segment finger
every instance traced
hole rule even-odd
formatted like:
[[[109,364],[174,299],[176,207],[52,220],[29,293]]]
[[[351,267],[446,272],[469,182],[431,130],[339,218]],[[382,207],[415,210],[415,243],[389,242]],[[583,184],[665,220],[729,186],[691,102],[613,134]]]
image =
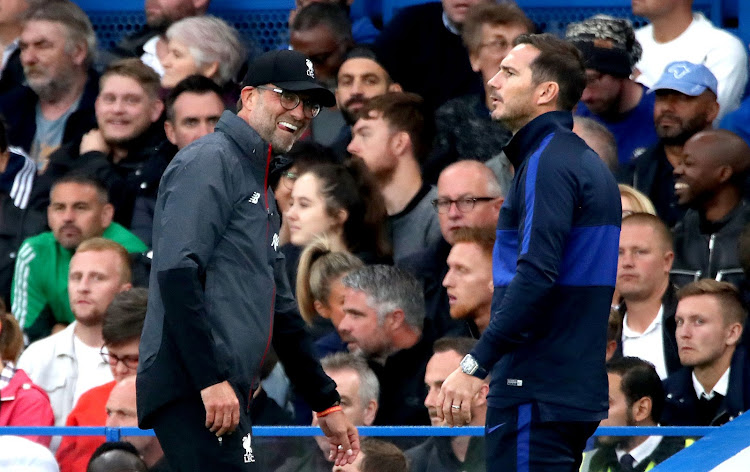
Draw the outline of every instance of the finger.
[[[438,417],[441,421],[445,419],[445,417],[442,406],[444,406],[446,400],[446,396],[443,390],[441,389],[436,403],[442,407],[437,409],[437,415]]]
[[[352,464],[355,460],[360,451],[360,444],[358,431],[356,427],[351,429],[349,436],[350,448],[351,454],[347,454],[347,460],[349,464]]]
[[[229,432],[231,432],[230,433],[236,430],[236,429],[239,424],[240,416],[239,405],[237,405],[232,409],[231,424]]]
[[[466,400],[462,402],[461,407],[460,413],[462,424],[463,425],[469,424],[471,420],[471,401]]]
[[[221,423],[220,423],[218,431],[216,433],[217,436],[221,436],[228,432],[232,424],[232,415],[231,411],[225,411],[221,419]]]
[[[208,428],[213,432],[212,428],[214,423],[215,415],[215,410],[213,405],[206,405],[206,416],[205,427]]]

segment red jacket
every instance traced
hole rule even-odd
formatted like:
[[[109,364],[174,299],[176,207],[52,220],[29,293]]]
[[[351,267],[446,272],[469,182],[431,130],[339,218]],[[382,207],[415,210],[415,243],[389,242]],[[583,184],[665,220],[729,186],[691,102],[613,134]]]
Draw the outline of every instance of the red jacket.
[[[4,389],[0,390],[0,426],[54,426],[54,416],[47,393],[40,387],[33,383],[26,373],[22,369],[17,369],[9,383]],[[29,439],[46,447],[50,446],[51,436],[25,436]]]
[[[105,426],[107,417],[106,410],[106,404],[111,392],[117,381],[111,382],[95,387],[82,394],[66,420],[66,426]],[[64,436],[56,454],[56,458],[60,467],[60,472],[85,472],[89,459],[98,446],[104,443],[105,438],[101,436]]]

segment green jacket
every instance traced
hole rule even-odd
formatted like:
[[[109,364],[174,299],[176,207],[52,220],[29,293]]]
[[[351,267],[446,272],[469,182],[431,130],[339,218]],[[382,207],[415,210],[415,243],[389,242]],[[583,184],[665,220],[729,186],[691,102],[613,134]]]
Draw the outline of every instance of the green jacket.
[[[73,252],[64,248],[56,241],[52,232],[45,232],[25,240],[18,251],[11,291],[11,310],[25,331],[32,327],[43,311],[48,307],[56,323],[70,323],[75,319],[70,307],[67,288],[68,272]],[[116,223],[111,223],[101,236],[121,244],[130,253],[144,252],[149,249],[142,241],[124,227]]]

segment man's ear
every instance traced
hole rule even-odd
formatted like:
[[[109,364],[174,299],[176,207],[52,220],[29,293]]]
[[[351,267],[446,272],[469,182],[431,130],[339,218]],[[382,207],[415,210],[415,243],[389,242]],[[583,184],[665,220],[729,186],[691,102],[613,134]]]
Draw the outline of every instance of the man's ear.
[[[378,402],[374,400],[370,400],[367,405],[364,412],[363,418],[363,422],[365,426],[369,426],[373,424],[377,413],[378,407]]]
[[[388,328],[395,330],[401,327],[405,324],[405,315],[402,309],[398,308],[392,312],[387,315],[386,323],[388,324]]]
[[[642,397],[631,405],[631,411],[633,419],[638,423],[640,423],[650,418],[652,410],[653,405],[651,397]]]
[[[547,81],[542,83],[537,86],[537,105],[543,105],[556,106],[558,98],[559,92],[559,85],[555,82],[551,81]]]
[[[389,139],[389,144],[394,155],[396,156],[400,156],[408,152],[413,149],[412,143],[409,134],[405,131],[395,131]]]
[[[393,82],[388,86],[387,91],[390,92],[402,92],[403,90],[402,86],[399,83]]]
[[[150,116],[150,120],[152,124],[158,121],[161,116],[164,109],[164,104],[161,99],[156,98],[151,107]]]
[[[107,203],[103,205],[102,211],[100,216],[100,220],[102,228],[107,229],[111,224],[113,219],[114,211],[114,207],[111,203]]]
[[[165,134],[168,140],[174,145],[176,145],[176,137],[173,125],[170,120],[166,120],[164,123],[164,128]]]

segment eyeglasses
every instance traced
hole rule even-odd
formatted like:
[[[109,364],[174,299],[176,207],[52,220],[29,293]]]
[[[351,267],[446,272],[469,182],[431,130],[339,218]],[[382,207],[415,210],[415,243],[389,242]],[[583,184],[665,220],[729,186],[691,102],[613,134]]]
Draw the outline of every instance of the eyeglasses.
[[[298,94],[290,91],[264,86],[257,86],[256,88],[273,92],[279,94],[282,107],[290,111],[295,109],[302,101],[303,105],[303,113],[308,118],[313,118],[317,116],[321,109],[321,105],[308,99],[303,101]]]
[[[432,205],[434,206],[438,213],[443,214],[448,213],[452,204],[455,204],[459,212],[463,213],[467,213],[473,210],[477,202],[482,202],[495,200],[500,197],[463,197],[455,200],[445,198],[441,198],[432,200]]]
[[[481,50],[483,48],[488,48],[493,52],[500,53],[504,52],[510,48],[511,44],[507,41],[503,39],[496,39],[491,41],[479,44],[478,50]]]
[[[100,354],[103,360],[108,363],[111,367],[115,367],[121,361],[128,369],[137,369],[139,360],[139,355],[132,356],[128,355],[128,356],[119,357],[106,351],[104,346],[100,349]]]
[[[287,189],[292,190],[294,183],[300,175],[293,171],[287,171],[282,173],[281,178],[282,176],[282,181]]]

